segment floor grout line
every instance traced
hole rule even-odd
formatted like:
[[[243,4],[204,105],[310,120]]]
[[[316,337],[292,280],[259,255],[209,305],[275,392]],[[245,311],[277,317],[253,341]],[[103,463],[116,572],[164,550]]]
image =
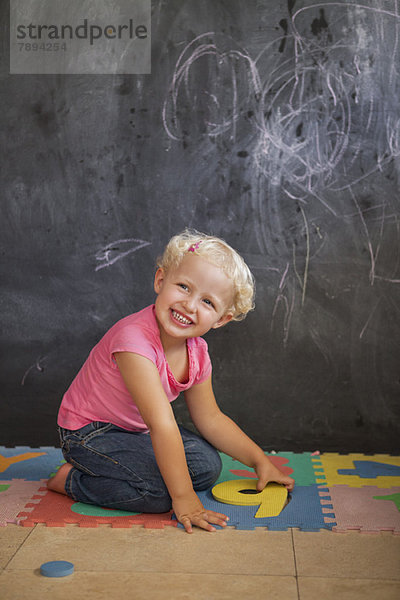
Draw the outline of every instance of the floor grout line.
[[[373,582],[386,581],[400,582],[400,578],[385,577],[381,577],[377,578],[360,575],[347,575],[343,576],[331,574],[327,574],[325,575],[302,575],[301,578],[304,579],[327,579],[331,580],[334,579],[339,581],[342,580],[354,579],[362,581],[369,581]]]
[[[32,535],[33,531],[36,527],[36,524],[35,527],[32,527],[30,532],[28,534],[19,545],[4,567],[3,566],[3,571],[5,571],[8,567],[8,566],[13,559],[20,550],[25,543],[30,537]]]
[[[300,594],[298,576],[297,564],[294,539],[293,527],[289,530],[291,531],[292,545],[293,553],[293,557],[295,569],[295,576],[297,591],[298,600],[300,600]]]

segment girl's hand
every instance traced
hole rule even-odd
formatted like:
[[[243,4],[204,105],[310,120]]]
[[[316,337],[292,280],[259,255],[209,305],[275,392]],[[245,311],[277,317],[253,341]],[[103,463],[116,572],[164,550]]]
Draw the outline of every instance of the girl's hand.
[[[187,533],[192,533],[192,525],[196,526],[211,532],[217,530],[210,524],[218,525],[222,527],[225,527],[229,518],[225,515],[204,508],[200,500],[194,491],[178,499],[173,499],[172,505],[176,518],[184,527]]]
[[[274,466],[268,458],[264,454],[264,459],[261,460],[254,468],[258,477],[257,488],[258,492],[262,491],[269,482],[275,482],[284,485],[290,493],[293,490],[295,482],[294,479],[282,473],[278,468]]]

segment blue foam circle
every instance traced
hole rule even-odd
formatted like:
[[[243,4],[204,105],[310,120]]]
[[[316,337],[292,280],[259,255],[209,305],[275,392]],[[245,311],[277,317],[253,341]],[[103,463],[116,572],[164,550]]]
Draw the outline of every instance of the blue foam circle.
[[[40,571],[43,576],[50,577],[63,577],[72,574],[74,571],[74,567],[73,563],[66,561],[51,561],[41,565]]]

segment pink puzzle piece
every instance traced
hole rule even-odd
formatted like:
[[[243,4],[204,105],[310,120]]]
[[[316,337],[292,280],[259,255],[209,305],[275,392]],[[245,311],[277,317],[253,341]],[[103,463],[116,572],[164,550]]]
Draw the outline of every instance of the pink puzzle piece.
[[[160,514],[132,514],[132,516],[113,516],[112,511],[109,515],[101,516],[90,516],[72,511],[71,507],[76,503],[68,497],[51,491],[47,491],[37,504],[28,504],[24,511],[18,516],[21,518],[21,525],[25,527],[32,527],[37,523],[44,523],[49,527],[64,527],[68,524],[77,524],[81,527],[92,528],[98,527],[101,524],[108,524],[115,528],[129,528],[133,525],[141,525],[146,528],[157,529],[161,529],[165,526],[171,526],[176,527],[179,523],[172,519],[172,511]],[[26,512],[27,508],[31,512]]]
[[[329,486],[329,492],[326,493],[330,496],[337,525],[333,527],[333,531],[340,532],[345,532],[351,530],[358,530],[363,533],[378,533],[382,531],[392,531],[395,535],[400,535],[400,513],[394,501],[384,501],[374,498],[375,495],[381,497],[385,495],[391,496],[400,492],[400,487],[384,488],[380,488],[376,486],[367,486],[356,488],[352,488],[342,485]]]
[[[30,481],[15,479],[8,481],[2,481],[0,485],[8,488],[0,492],[0,526],[5,526],[9,523],[15,524],[19,524],[22,519],[18,518],[18,514],[23,511],[27,504],[33,502],[38,502],[41,497],[48,491],[45,487],[46,480],[36,481]]]

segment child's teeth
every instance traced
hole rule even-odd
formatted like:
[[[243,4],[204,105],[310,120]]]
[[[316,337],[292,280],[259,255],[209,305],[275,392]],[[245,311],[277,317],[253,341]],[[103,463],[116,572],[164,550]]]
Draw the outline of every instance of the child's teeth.
[[[174,318],[175,318],[179,321],[185,324],[189,324],[192,322],[190,321],[176,312],[174,310],[173,312]]]

